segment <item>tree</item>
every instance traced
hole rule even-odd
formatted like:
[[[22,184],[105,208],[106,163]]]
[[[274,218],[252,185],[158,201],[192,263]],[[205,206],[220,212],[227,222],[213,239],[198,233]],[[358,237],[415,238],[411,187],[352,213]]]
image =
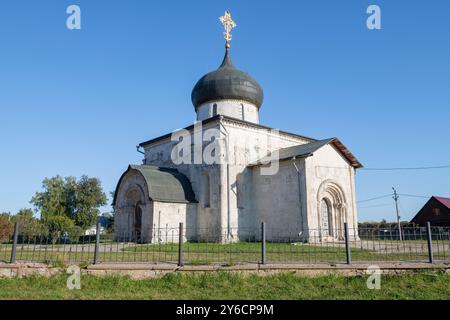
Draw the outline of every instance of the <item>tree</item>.
[[[95,178],[89,178],[84,175],[77,183],[75,180],[74,204],[72,215],[76,225],[86,229],[90,227],[96,223],[100,214],[99,207],[107,204],[107,200],[106,196],[102,190],[100,181]]]
[[[81,227],[77,226],[73,226],[73,227],[69,229],[66,233],[66,234],[71,242],[78,242],[81,236],[83,235],[84,231]]]
[[[49,230],[50,235],[53,243],[55,243],[64,235],[69,233],[76,227],[73,221],[69,217],[62,215],[51,215],[47,217],[45,222]]]
[[[46,227],[39,219],[35,218],[32,209],[21,209],[16,215],[12,217],[12,222],[18,222],[19,224],[20,235],[30,238],[30,237],[42,235],[47,235],[48,231]]]
[[[106,196],[102,190],[101,183],[98,178],[90,178],[84,175],[78,180],[74,177],[69,177],[63,178],[59,176],[44,179],[43,184],[44,191],[36,193],[31,202],[40,213],[42,221],[52,230],[56,230],[56,228],[68,228],[68,222],[62,218],[67,218],[72,221],[73,225],[85,230],[96,223],[99,215],[99,207],[106,205],[107,201]]]
[[[52,178],[45,178],[42,186],[45,192],[37,192],[33,198],[32,198],[31,202],[37,209],[40,213],[41,218],[45,223],[51,216],[70,216],[70,205],[68,201],[70,197],[68,196],[72,193],[71,190],[67,190],[69,184],[70,184],[67,180],[70,178],[63,179],[60,175]]]
[[[14,227],[13,228],[13,224],[10,220],[10,218],[9,214],[3,213],[1,214],[0,215],[0,243],[2,243],[9,242],[12,236]]]

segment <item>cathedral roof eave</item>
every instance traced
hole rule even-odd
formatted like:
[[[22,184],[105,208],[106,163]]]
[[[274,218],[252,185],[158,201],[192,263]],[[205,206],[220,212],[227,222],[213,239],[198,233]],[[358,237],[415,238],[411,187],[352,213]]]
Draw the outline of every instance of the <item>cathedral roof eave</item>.
[[[306,144],[293,146],[285,148],[277,149],[278,155],[277,154],[278,161],[282,161],[300,158],[305,158],[313,155],[315,151],[316,151],[326,145],[329,144],[335,147],[340,154],[349,162],[351,166],[357,169],[363,167],[362,165],[356,158],[345,146],[338,138],[328,138],[330,139],[318,140],[314,141]],[[273,158],[274,154],[269,155],[260,159],[249,164],[248,167],[252,167],[267,164],[274,160]]]
[[[223,115],[217,115],[204,120],[202,122],[203,125],[220,121],[222,119],[225,121],[232,122],[243,125],[259,129],[271,130],[275,130],[274,128],[267,126],[235,118]],[[157,143],[161,141],[167,139],[171,139],[172,133],[166,134],[153,139],[143,142],[138,145],[141,147],[145,147],[152,144]],[[281,135],[290,136],[294,138],[305,140],[310,142],[317,141],[317,139],[285,131],[279,130],[278,131]],[[194,125],[191,125],[182,129],[190,131],[194,130]]]
[[[332,145],[337,148],[337,149],[349,162],[354,168],[358,169],[363,168],[363,166],[359,161],[350,151],[338,138],[334,138],[331,142]]]

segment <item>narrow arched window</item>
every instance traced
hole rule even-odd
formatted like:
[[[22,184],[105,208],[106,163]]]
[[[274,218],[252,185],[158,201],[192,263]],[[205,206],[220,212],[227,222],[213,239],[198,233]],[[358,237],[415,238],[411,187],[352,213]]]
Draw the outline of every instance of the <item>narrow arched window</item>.
[[[247,190],[246,191],[246,186],[243,174],[239,174],[236,176],[235,193],[236,193],[237,205],[238,209],[245,209],[245,198]]]
[[[209,208],[210,206],[210,188],[211,190],[210,183],[210,178],[208,173],[205,173],[203,176],[203,205],[205,208]]]
[[[216,116],[217,114],[217,104],[215,103],[214,102],[212,112],[212,116]]]

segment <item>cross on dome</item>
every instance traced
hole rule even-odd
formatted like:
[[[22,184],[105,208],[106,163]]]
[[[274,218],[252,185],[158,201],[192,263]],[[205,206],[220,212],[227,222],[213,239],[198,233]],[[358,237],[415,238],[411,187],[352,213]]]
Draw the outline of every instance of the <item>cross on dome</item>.
[[[231,13],[227,10],[224,15],[225,16],[221,16],[219,19],[224,27],[225,31],[223,34],[226,41],[226,47],[229,48],[230,46],[230,42],[232,39],[231,31],[238,25],[233,21],[231,17]]]

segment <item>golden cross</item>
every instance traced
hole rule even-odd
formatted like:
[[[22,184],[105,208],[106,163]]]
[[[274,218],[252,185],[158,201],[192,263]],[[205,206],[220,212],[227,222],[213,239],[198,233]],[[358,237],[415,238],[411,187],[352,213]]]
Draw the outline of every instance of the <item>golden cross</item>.
[[[226,41],[226,46],[229,47],[229,43],[232,39],[232,37],[231,33],[232,29],[236,27],[237,26],[235,22],[232,20],[230,12],[227,10],[224,15],[219,18],[224,27],[225,31],[223,34]]]

